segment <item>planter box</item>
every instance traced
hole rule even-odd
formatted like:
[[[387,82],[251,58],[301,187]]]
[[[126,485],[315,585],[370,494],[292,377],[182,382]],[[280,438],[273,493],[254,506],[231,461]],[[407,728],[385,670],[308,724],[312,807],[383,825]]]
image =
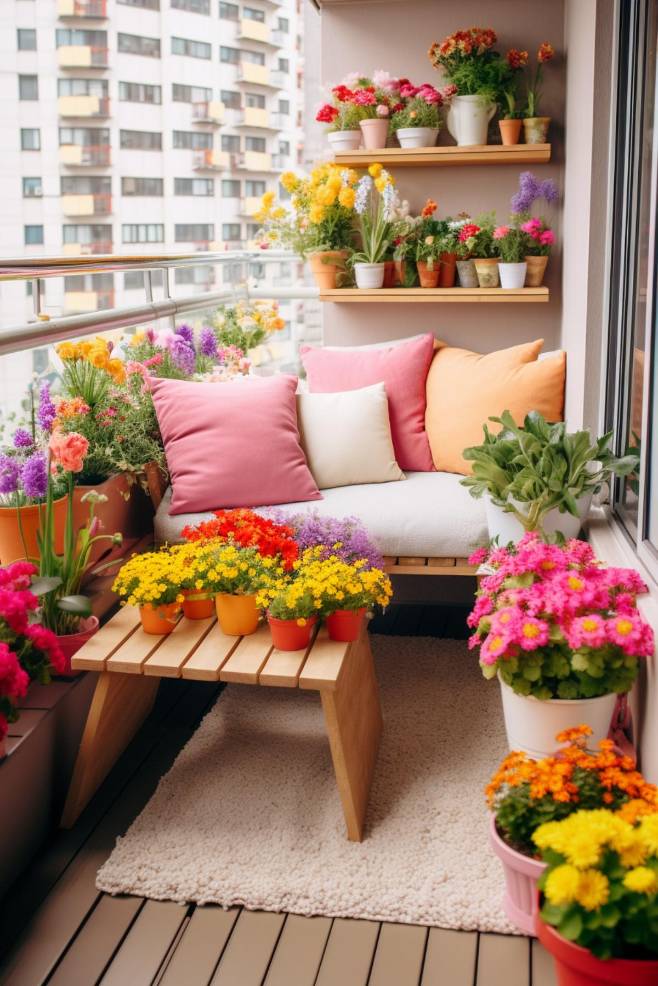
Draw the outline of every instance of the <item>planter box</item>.
[[[153,506],[151,501],[138,484],[130,485],[125,474],[117,474],[96,485],[76,486],[74,493],[74,520],[76,529],[84,525],[88,517],[89,505],[82,502],[82,498],[90,489],[107,496],[107,502],[97,504],[95,512],[103,528],[99,533],[107,534],[122,533],[125,538],[140,538],[153,529]],[[92,550],[90,564],[94,564],[111,549],[110,541],[101,541]]]

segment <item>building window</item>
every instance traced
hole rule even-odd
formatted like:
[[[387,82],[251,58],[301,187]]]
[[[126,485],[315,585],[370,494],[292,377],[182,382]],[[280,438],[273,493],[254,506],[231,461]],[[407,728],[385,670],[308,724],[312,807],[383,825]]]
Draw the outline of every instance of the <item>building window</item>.
[[[176,268],[174,274],[175,284],[198,285],[204,286],[214,284],[215,280],[214,268],[209,265],[202,265],[182,268]]]
[[[171,7],[177,9],[204,15],[210,15],[210,0],[171,0]]]
[[[23,177],[22,182],[22,191],[23,197],[41,197],[43,193],[41,177]]]
[[[244,18],[263,23],[265,22],[265,15],[264,11],[258,9],[245,6],[242,11]]]
[[[93,243],[100,244],[106,244],[111,247],[112,239],[112,226],[109,224],[84,224],[80,225],[72,224],[67,224],[62,227],[62,236],[64,244],[75,244],[88,245]]]
[[[241,59],[241,53],[239,49],[224,46],[220,46],[220,62],[235,65],[239,64]]]
[[[288,73],[290,69],[289,59],[278,57],[278,70],[285,73]]]
[[[122,177],[121,182],[121,191],[123,196],[156,197],[163,197],[163,178],[129,177]]]
[[[208,242],[213,240],[215,235],[215,228],[214,224],[207,224],[196,223],[192,224],[175,224],[175,242]]]
[[[118,33],[117,38],[117,42],[118,52],[157,58],[161,57],[160,39],[123,33]]]
[[[202,59],[211,60],[211,45],[207,43],[178,37],[171,37],[171,54],[180,55]]]
[[[164,242],[164,224],[151,223],[149,224],[122,224],[122,242],[127,244],[142,243],[159,243]]]
[[[241,184],[239,180],[229,179],[224,179],[221,183],[221,194],[223,198],[239,198],[241,193]]]
[[[242,105],[240,92],[236,91],[226,90],[221,90],[220,97],[221,101],[226,108],[235,109],[240,110]]]
[[[24,244],[29,246],[34,245],[43,245],[44,241],[44,229],[43,225],[24,225]]]
[[[83,78],[59,78],[57,81],[57,90],[58,96],[96,96],[100,98],[107,98],[109,93],[109,86],[107,80]]]
[[[219,4],[219,18],[239,22],[239,7],[237,3],[225,2],[221,1]]]
[[[238,153],[240,150],[240,137],[235,135],[221,135],[221,150],[232,153]]]
[[[266,105],[266,100],[264,94],[246,93],[245,98],[245,105],[250,108],[258,108],[265,109]]]
[[[225,241],[240,241],[241,237],[241,227],[239,223],[224,223],[222,226],[222,239]]]
[[[56,47],[78,46],[89,47],[93,47],[107,49],[107,31],[62,28],[61,29],[56,29]]]
[[[90,147],[109,146],[110,140],[110,131],[106,128],[100,128],[64,127],[59,129],[59,142],[60,146],[69,145],[73,145]]]
[[[241,61],[263,66],[265,65],[265,53],[259,52],[244,49],[241,52]]]
[[[119,101],[138,103],[161,104],[162,100],[162,87],[159,85],[154,85],[139,83],[123,82],[119,82]]]
[[[264,153],[266,152],[266,138],[247,136],[245,140],[245,150],[250,151]]]
[[[35,29],[17,28],[17,47],[19,51],[37,50],[37,37]]]
[[[62,176],[60,180],[61,184],[61,195],[111,195],[111,178],[102,176]]]
[[[656,324],[658,304],[656,265],[658,238],[655,212],[652,206],[652,170],[657,165],[652,145],[658,114],[654,99],[656,76],[655,42],[658,20],[655,4],[637,1],[619,5],[615,170],[612,227],[612,258],[609,327],[610,342],[606,402],[607,425],[615,435],[615,451],[620,454],[632,449],[641,454],[640,472],[615,482],[612,499],[614,512],[634,542],[641,557],[652,570],[658,574],[658,334]]]
[[[206,87],[186,85],[172,83],[172,100],[176,102],[192,103],[203,102],[209,102],[212,98],[212,89]]]
[[[285,33],[289,33],[290,26],[289,19],[284,17],[278,17],[277,22],[277,28],[280,32]]]
[[[284,156],[290,156],[290,142],[285,140],[279,140],[278,145],[278,153]]]
[[[266,182],[263,180],[245,180],[245,193],[247,197],[260,197],[266,192]]]
[[[143,150],[162,150],[162,134],[159,132],[151,132],[127,130],[120,130],[120,149]]]
[[[39,151],[41,148],[41,143],[40,130],[37,128],[21,128],[21,149],[24,151]]]
[[[39,96],[38,85],[38,76],[34,75],[18,75],[19,89],[19,99],[23,101],[38,101]]]
[[[173,130],[173,149],[179,149],[204,150],[213,148],[213,134],[194,131],[181,131]]]
[[[153,10],[160,11],[160,0],[116,0],[119,4]]]
[[[180,196],[189,196],[210,197],[214,195],[214,180],[203,178],[174,178],[174,194]]]
[[[283,115],[290,115],[290,101],[287,99],[278,99],[278,112]]]

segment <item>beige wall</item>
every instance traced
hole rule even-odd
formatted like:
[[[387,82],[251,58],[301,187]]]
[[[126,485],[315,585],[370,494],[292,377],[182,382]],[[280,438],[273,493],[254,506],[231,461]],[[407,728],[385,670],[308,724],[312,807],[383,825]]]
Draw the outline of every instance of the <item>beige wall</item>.
[[[431,43],[460,28],[476,24],[495,28],[501,52],[516,46],[534,52],[541,41],[552,41],[559,56],[563,52],[563,0],[499,0],[495,5],[469,0],[399,0],[395,2],[338,4],[322,7],[322,77],[326,86],[335,83],[351,70],[370,72],[379,68],[420,81],[440,82],[440,77],[430,64],[426,54]],[[559,251],[550,260],[547,283],[551,289],[551,303],[544,305],[380,305],[324,304],[324,341],[329,344],[354,344],[390,339],[429,330],[446,341],[485,352],[544,336],[548,350],[559,345],[561,312],[560,295],[561,265]],[[402,193],[419,210],[429,195],[439,203],[439,216],[496,209],[501,220],[508,216],[510,195],[516,190],[518,171],[514,166],[486,167],[463,167],[392,169]],[[552,127],[553,163],[533,168],[540,177],[553,177],[563,186],[563,129],[565,93],[565,62],[559,57],[546,71],[542,111],[556,120]],[[560,209],[553,212],[560,237]],[[453,142],[444,131],[439,142]]]

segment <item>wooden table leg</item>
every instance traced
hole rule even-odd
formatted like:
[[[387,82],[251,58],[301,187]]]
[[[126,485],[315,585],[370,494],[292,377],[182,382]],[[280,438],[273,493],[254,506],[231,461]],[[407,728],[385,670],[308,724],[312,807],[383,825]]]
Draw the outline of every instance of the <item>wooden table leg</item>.
[[[152,708],[156,695],[160,679],[156,677],[104,671],[100,673],[88,715],[60,825],[64,828],[71,828],[89,801],[129,743]]]
[[[321,696],[336,778],[346,823],[348,840],[362,842],[367,804],[383,725],[378,689],[368,635],[364,632],[359,641],[353,644],[345,660],[335,691],[321,689]]]

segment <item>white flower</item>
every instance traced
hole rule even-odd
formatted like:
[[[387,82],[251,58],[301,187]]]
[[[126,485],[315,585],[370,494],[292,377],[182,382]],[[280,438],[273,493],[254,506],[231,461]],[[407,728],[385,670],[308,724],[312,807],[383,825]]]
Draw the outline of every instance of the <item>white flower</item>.
[[[365,175],[358,181],[356,190],[355,203],[354,207],[357,214],[362,215],[366,210],[370,193],[373,187],[373,180],[371,176]]]

